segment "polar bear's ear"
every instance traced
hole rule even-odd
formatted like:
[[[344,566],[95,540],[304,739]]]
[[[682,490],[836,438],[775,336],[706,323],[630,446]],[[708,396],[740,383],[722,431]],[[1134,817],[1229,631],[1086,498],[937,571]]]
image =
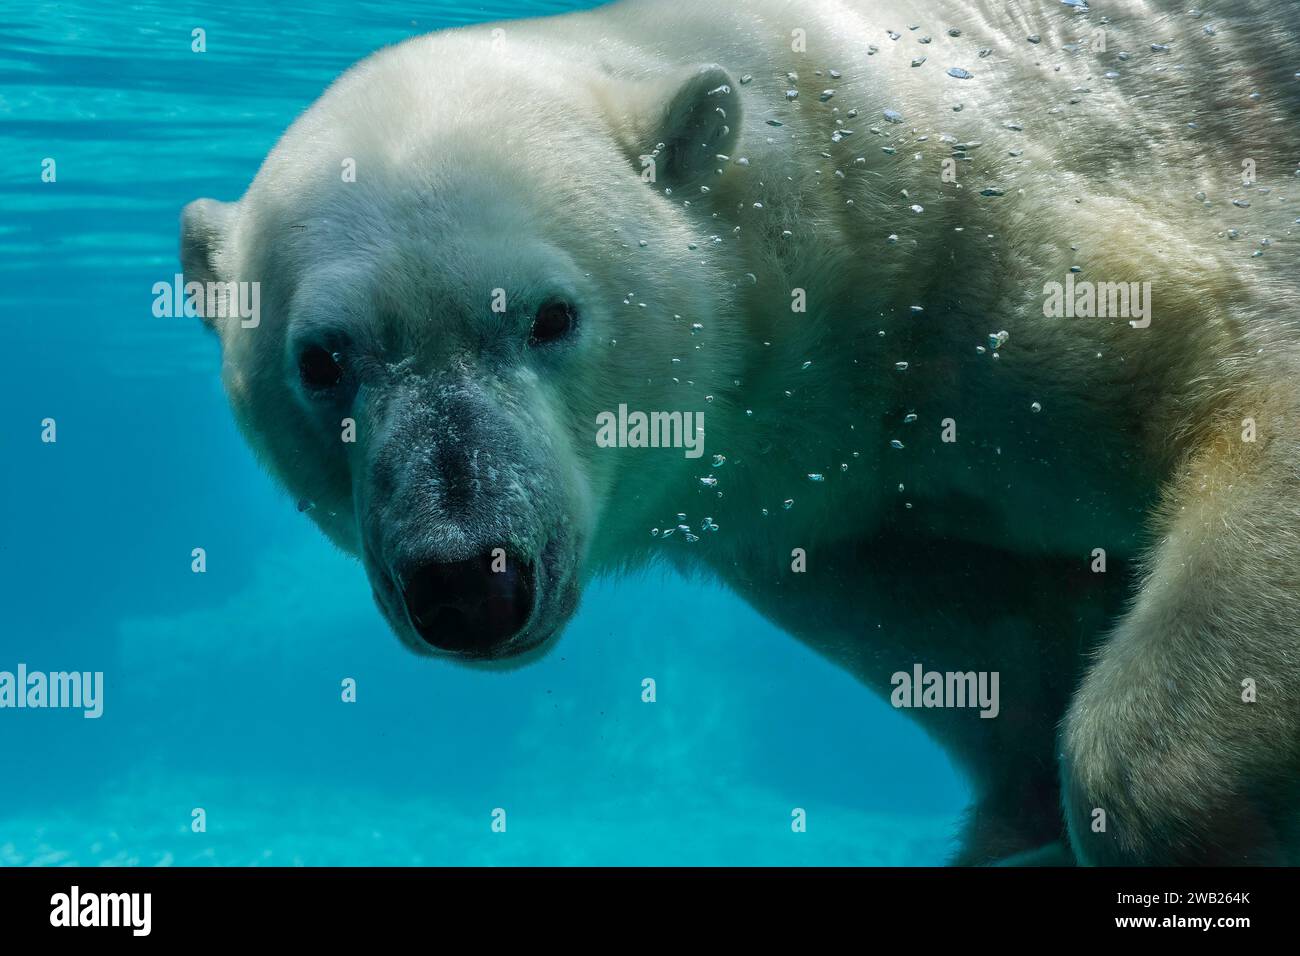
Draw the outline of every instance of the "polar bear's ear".
[[[633,123],[631,151],[634,164],[646,180],[677,188],[701,184],[718,165],[717,154],[729,154],[737,140],[741,119],[740,97],[735,83],[722,66],[711,64],[695,68],[688,76],[640,92],[647,97]]]
[[[207,199],[198,199],[187,204],[182,211],[180,257],[185,280],[207,283],[219,280],[218,259],[227,242],[236,204]],[[213,320],[205,317],[204,322],[212,327]]]

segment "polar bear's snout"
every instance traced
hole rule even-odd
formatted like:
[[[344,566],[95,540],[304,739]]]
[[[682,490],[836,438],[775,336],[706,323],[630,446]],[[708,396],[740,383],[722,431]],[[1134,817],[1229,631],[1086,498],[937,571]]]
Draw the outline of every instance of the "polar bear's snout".
[[[367,434],[353,473],[355,513],[363,557],[378,605],[401,640],[416,653],[474,661],[499,661],[539,649],[555,635],[572,609],[579,561],[576,509],[554,437],[548,437],[540,402],[519,398],[514,387],[461,367],[466,357],[439,371],[405,372],[373,381],[362,411]]]
[[[411,625],[420,638],[436,649],[462,653],[472,656],[492,656],[525,628],[533,612],[536,583],[535,569],[532,561],[501,559],[499,570],[491,553],[466,560],[450,562],[432,561],[417,568],[400,582],[401,596]]]

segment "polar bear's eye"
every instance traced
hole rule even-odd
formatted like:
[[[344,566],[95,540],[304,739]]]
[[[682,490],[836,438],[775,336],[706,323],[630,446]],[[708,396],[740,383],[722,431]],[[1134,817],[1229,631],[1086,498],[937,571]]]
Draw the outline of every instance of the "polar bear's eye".
[[[343,370],[334,354],[319,346],[308,346],[299,356],[299,373],[304,386],[314,390],[322,390],[334,387],[342,380]]]
[[[564,337],[571,331],[575,324],[574,310],[569,303],[559,300],[552,300],[543,304],[538,310],[531,328],[529,344],[533,345],[549,343]]]

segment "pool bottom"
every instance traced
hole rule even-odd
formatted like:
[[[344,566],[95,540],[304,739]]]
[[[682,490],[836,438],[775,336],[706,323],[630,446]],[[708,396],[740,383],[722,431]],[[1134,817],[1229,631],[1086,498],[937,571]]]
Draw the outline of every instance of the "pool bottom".
[[[640,800],[593,806],[585,800],[512,800],[478,805],[356,788],[307,787],[276,779],[135,778],[123,778],[100,798],[28,816],[0,819],[0,866],[203,866],[650,865],[940,865],[951,855],[954,819],[889,815],[835,807],[806,807],[807,832],[792,830],[792,811],[776,793],[736,788],[689,795],[647,792]],[[505,833],[492,830],[497,809],[505,810]],[[205,831],[195,832],[195,810],[201,810]]]

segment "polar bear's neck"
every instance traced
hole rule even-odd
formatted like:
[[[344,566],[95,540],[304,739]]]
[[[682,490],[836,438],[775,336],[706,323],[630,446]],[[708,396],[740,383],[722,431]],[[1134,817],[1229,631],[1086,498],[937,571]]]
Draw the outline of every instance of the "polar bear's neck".
[[[1005,528],[1003,545],[1033,550],[1036,525],[1067,522],[1135,548],[1139,530],[1129,520],[1180,454],[1176,437],[1212,398],[1188,389],[1233,342],[1233,311],[1252,308],[1248,290],[1182,271],[1176,262],[1219,262],[1223,250],[1188,238],[1168,204],[1191,190],[1155,164],[1141,164],[1117,117],[1138,116],[1169,156],[1187,151],[1175,123],[1099,81],[1095,61],[1055,54],[1065,65],[1054,69],[1002,5],[929,5],[920,13],[891,4],[767,3],[688,9],[651,4],[615,7],[646,30],[660,15],[670,20],[675,42],[651,49],[682,63],[716,60],[743,84],[744,130],[731,165],[690,213],[725,242],[717,261],[735,280],[738,307],[727,319],[740,366],[705,387],[716,396],[708,453],[728,458],[719,472],[686,466],[652,501],[641,523],[658,522],[694,499],[718,521],[770,520],[778,535],[868,537],[883,521],[908,520],[932,533],[958,536],[989,521]],[[1143,336],[1126,319],[1045,319],[1043,289],[1077,274],[1138,287],[1152,280],[1165,315],[1192,314],[1208,296],[1224,309],[1172,357],[1157,336]],[[1021,4],[1061,50],[1083,29],[1058,3]],[[958,505],[982,497],[989,469],[1005,471],[1005,499],[976,516]],[[948,420],[965,452],[963,468],[943,464],[941,436]],[[1154,406],[1140,412],[1124,406],[1134,381],[1145,381]],[[1143,5],[1134,1],[1115,13],[1139,21]],[[1092,381],[1086,401],[1066,383]],[[718,479],[705,493],[691,485],[703,476]],[[1034,463],[1056,462],[1050,482]],[[804,31],[805,49],[792,47],[793,31]],[[1148,451],[1139,459],[1121,452],[1135,445]]]

